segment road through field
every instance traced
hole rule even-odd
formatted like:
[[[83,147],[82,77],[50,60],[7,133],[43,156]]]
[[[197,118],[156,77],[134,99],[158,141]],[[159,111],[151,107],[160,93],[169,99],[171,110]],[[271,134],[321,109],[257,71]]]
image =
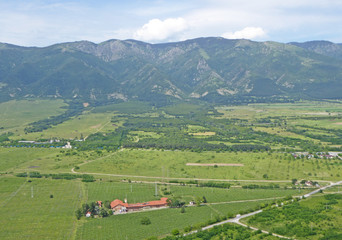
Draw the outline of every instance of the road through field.
[[[207,230],[216,226],[221,225],[227,223],[235,223],[245,227],[248,227],[254,230],[259,230],[259,229],[249,226],[240,222],[241,219],[252,216],[258,214],[262,212],[262,210],[259,210],[257,211],[242,215],[238,215],[234,218],[230,219],[217,223],[207,226],[201,229],[202,230]],[[300,197],[304,197],[306,198],[318,193],[322,190],[322,191],[326,189],[337,185],[341,185],[342,184],[342,180],[338,182],[332,183],[329,185],[322,187],[311,192]],[[271,234],[280,238],[287,239],[292,239],[297,240],[295,239],[284,236],[277,234],[273,233]],[[196,233],[198,231],[196,230],[189,233],[185,234],[184,235],[184,236]],[[268,234],[270,233],[264,230],[260,230],[264,233]]]

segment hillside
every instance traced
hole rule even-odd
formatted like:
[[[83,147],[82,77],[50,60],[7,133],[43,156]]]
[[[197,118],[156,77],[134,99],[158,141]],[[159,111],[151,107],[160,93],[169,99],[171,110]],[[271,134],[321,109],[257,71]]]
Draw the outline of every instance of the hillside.
[[[333,47],[329,53],[301,44],[285,44],[273,42],[255,42],[247,40],[231,40],[220,38],[200,38],[182,42],[159,44],[150,44],[133,40],[111,40],[98,44],[85,41],[59,44],[43,48],[29,48],[0,43],[0,100],[4,101],[15,98],[32,97],[44,97],[104,101],[123,101],[135,99],[155,102],[164,101],[168,99],[196,99],[221,102],[226,99],[253,96],[257,98],[262,97],[317,98],[341,98],[340,93],[342,89],[342,61],[336,46],[336,55]]]

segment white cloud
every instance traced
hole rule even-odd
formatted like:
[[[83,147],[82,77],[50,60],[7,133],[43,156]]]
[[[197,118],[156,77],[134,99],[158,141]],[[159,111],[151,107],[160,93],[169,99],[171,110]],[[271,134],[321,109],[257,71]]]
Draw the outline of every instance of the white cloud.
[[[187,25],[186,21],[182,18],[168,18],[163,21],[159,19],[154,19],[150,20],[147,24],[144,25],[134,33],[134,38],[139,40],[146,41],[156,41],[165,40],[186,30],[188,26]]]
[[[260,38],[266,36],[266,32],[261,28],[259,27],[245,27],[245,28],[239,31],[231,32],[227,32],[223,34],[222,33],[222,37],[229,39],[251,39]]]

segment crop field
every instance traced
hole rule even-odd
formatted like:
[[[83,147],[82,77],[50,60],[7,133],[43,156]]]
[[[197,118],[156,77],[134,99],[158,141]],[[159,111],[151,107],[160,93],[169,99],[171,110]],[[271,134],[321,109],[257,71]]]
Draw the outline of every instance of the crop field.
[[[1,186],[0,222],[1,226],[0,239],[70,239],[74,233],[75,221],[74,212],[80,203],[81,192],[80,183],[75,181],[40,179],[35,179],[29,182],[23,179],[8,177],[0,177]],[[3,188],[4,184],[7,187]]]
[[[186,208],[185,213],[181,213],[180,209],[171,209],[171,208],[160,210],[140,212],[131,214],[117,215],[102,219],[87,219],[85,223],[78,230],[76,239],[115,239],[119,240],[128,239],[145,239],[151,236],[161,236],[169,233],[174,229],[182,229],[187,226],[196,226],[197,224],[205,222],[218,215],[231,213],[236,214],[242,210],[258,206],[261,202],[249,202],[245,203],[225,204],[212,206],[190,207]],[[148,217],[151,221],[151,225],[143,225],[139,223],[143,217]]]
[[[257,179],[280,180],[290,180],[294,178],[305,178],[327,180],[331,180],[338,179],[341,170],[342,164],[341,160],[327,160],[319,159],[315,160],[305,159],[294,159],[290,154],[276,153],[255,153],[251,152],[233,153],[229,152],[225,153],[207,152],[199,153],[184,151],[165,151],[143,150],[124,150],[107,158],[97,161],[90,162],[81,166],[79,172],[101,173],[125,175],[152,176],[162,177],[183,178],[232,179]],[[242,167],[214,167],[210,166],[206,167],[190,166],[185,165],[188,163],[218,163],[237,163],[245,165]]]
[[[108,200],[112,201],[116,199],[121,199],[122,201],[126,198],[129,203],[143,202],[148,201],[160,199],[160,197],[155,195],[155,188],[154,184],[134,183],[112,182],[96,182],[92,183],[87,183],[86,187],[88,194],[88,201],[96,201],[100,200],[103,201]]]

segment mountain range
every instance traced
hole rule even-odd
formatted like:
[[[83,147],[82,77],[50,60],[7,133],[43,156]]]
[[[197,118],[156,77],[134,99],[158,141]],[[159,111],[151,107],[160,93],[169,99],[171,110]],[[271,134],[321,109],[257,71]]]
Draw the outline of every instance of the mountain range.
[[[342,97],[342,45],[324,41],[315,41],[300,43],[257,42],[248,40],[232,40],[211,37],[194,39],[180,42],[159,44],[151,44],[133,40],[110,40],[97,44],[86,41],[63,43],[41,48],[33,47],[22,47],[4,43],[0,43],[0,101],[15,99],[37,97],[46,97],[100,101],[121,101],[132,100],[159,101],[166,98],[183,100],[196,99],[207,101],[214,99],[227,99],[235,97],[292,97],[314,99],[333,99]]]

